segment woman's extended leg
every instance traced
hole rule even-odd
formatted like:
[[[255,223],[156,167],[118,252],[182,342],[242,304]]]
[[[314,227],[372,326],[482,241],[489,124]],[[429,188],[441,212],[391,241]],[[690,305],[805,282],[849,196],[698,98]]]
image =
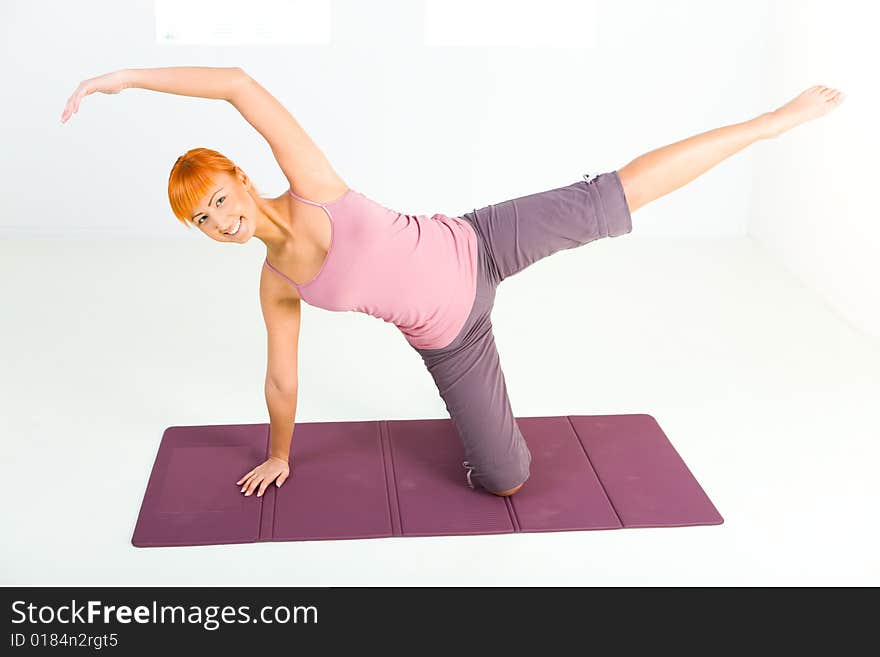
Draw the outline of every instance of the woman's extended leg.
[[[598,174],[572,184],[495,203],[463,215],[475,228],[488,255],[488,267],[496,284],[521,271],[535,262],[561,250],[575,248],[599,239],[623,235],[632,231],[631,217],[617,171]]]
[[[774,137],[802,123],[828,113],[842,102],[843,95],[835,89],[821,86],[815,86],[803,92],[793,100],[776,110],[762,114],[750,120],[712,130],[641,155],[618,171],[630,211],[634,212],[638,208],[687,184],[719,163],[757,141]]]

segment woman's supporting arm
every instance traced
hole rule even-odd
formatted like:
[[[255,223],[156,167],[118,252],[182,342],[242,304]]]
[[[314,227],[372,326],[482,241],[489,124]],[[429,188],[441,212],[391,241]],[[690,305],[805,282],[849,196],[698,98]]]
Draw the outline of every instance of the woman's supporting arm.
[[[238,67],[164,67],[160,68],[138,68],[124,69],[127,88],[140,88],[179,95],[216,99],[229,100],[236,87],[245,77],[244,71]]]
[[[291,390],[282,390],[273,385],[267,378],[264,388],[266,401],[270,418],[270,447],[268,456],[288,460],[290,455],[290,448],[294,430],[298,396],[298,390],[295,388]]]

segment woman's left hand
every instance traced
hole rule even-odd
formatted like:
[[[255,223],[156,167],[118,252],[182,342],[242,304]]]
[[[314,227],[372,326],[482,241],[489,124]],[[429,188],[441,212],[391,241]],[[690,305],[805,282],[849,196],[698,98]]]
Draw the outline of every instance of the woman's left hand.
[[[243,485],[241,492],[247,496],[251,495],[255,488],[259,485],[258,497],[262,496],[267,486],[277,479],[276,485],[280,487],[284,481],[288,478],[290,469],[288,461],[277,457],[269,457],[266,461],[249,472],[240,479],[235,485]]]

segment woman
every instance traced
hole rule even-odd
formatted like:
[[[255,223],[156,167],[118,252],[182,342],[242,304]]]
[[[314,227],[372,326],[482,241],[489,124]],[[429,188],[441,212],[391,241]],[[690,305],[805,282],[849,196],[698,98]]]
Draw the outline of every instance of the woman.
[[[756,141],[773,138],[802,123],[827,114],[844,100],[840,91],[822,86],[811,87],[783,106],[743,122],[718,128],[643,154],[620,169],[559,188],[494,204],[459,217],[408,215],[391,210],[348,187],[291,114],[272,95],[240,68],[173,67],[121,70],[83,81],[69,99],[61,118],[63,124],[78,110],[83,97],[96,92],[111,94],[133,87],[181,95],[228,100],[267,141],[291,188],[276,198],[262,198],[247,175],[219,152],[195,148],[179,158],[172,169],[167,193],[176,218],[219,242],[243,244],[255,236],[268,248],[260,283],[261,306],[268,333],[268,362],[265,392],[271,422],[269,457],[238,480],[243,494],[261,496],[273,480],[278,487],[289,477],[289,458],[298,390],[297,357],[301,300],[331,310],[365,312],[395,325],[421,356],[435,382],[463,444],[468,486],[475,481],[494,495],[509,496],[518,491],[528,478],[531,455],[511,410],[489,317],[498,283],[545,256],[599,239],[631,233],[631,212],[680,187]]]

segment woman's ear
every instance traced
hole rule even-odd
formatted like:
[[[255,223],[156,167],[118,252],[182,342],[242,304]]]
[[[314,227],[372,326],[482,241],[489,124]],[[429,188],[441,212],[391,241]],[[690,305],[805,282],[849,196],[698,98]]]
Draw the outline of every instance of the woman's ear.
[[[237,166],[234,168],[240,182],[247,190],[252,196],[258,196],[259,192],[254,185],[247,175]]]

